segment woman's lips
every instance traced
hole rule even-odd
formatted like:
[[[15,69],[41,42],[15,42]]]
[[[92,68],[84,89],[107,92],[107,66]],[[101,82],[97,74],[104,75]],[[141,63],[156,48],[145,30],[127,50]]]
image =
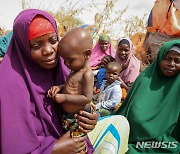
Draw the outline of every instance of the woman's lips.
[[[57,58],[51,58],[53,59],[49,59],[42,61],[44,62],[42,63],[51,64],[55,63],[56,59]]]

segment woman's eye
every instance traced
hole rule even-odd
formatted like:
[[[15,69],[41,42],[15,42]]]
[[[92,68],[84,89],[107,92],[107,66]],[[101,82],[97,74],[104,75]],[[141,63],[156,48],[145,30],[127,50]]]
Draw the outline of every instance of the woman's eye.
[[[50,39],[50,43],[53,44],[57,43],[58,40],[57,37],[53,37]]]
[[[40,44],[31,44],[31,48],[35,49],[39,49],[41,47]]]
[[[164,60],[168,62],[171,61],[171,58],[167,57],[165,57]]]
[[[177,64],[179,64],[180,63],[180,59],[178,59],[180,58],[176,59],[173,61]]]

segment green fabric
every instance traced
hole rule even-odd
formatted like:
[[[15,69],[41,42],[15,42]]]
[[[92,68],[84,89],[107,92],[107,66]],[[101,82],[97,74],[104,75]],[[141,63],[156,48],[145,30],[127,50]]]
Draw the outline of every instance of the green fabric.
[[[108,110],[106,109],[99,109],[98,112],[100,113],[101,117],[108,116],[112,113]]]
[[[11,31],[4,36],[0,36],[0,57],[4,57],[4,56],[6,52],[10,41],[13,33],[13,31]]]
[[[121,108],[114,113],[117,114],[124,115],[128,120],[130,124],[129,152],[133,154],[142,152],[145,153],[156,153],[161,152],[165,153],[169,152],[178,153],[180,152],[180,144],[178,143],[180,140],[180,123],[179,117],[180,113],[180,73],[172,77],[167,77],[163,76],[160,70],[159,66],[162,60],[166,55],[170,48],[174,45],[180,45],[180,40],[174,40],[164,44],[160,49],[158,53],[157,59],[146,69],[141,73],[132,86]],[[176,141],[177,148],[136,148],[136,143],[140,141],[158,141],[156,142],[167,141],[167,142]]]
[[[110,37],[108,35],[104,34],[103,34],[99,37],[99,41],[105,41],[110,42]]]

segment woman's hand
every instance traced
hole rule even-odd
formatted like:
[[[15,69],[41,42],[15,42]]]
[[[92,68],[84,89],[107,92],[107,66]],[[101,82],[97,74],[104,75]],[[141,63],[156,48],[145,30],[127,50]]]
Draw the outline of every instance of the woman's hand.
[[[81,153],[86,147],[86,136],[80,137],[71,138],[70,136],[70,132],[69,131],[65,133],[55,144],[52,150],[51,154],[74,154]]]
[[[97,115],[96,111],[95,111],[92,113],[90,113],[86,111],[81,110],[80,112],[79,110],[79,114],[75,114],[75,116],[79,125],[79,128],[82,132],[87,133],[88,133],[94,129],[96,125],[98,119],[98,115]],[[95,110],[95,105],[92,105],[94,109]]]
[[[98,65],[90,68],[93,70],[97,70],[101,67]]]
[[[115,61],[115,60],[112,56],[108,55],[107,55],[103,57],[101,61],[101,65],[102,67],[106,67],[108,63]]]

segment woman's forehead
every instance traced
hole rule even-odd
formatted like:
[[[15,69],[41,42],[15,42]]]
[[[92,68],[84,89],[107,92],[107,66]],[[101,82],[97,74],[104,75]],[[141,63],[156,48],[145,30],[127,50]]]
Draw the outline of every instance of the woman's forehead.
[[[131,48],[126,44],[121,44],[117,47],[120,48],[124,47],[127,48]]]
[[[178,58],[180,58],[180,53],[176,51],[172,50],[170,50],[167,54],[166,56],[174,56]]]
[[[105,40],[100,40],[99,43],[107,43],[108,45],[109,42]]]

